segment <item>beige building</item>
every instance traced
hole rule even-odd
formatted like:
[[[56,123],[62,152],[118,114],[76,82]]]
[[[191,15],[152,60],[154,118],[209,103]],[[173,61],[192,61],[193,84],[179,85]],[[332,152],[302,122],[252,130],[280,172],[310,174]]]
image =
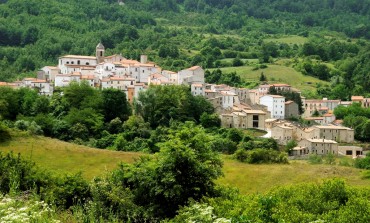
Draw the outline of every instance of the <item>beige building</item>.
[[[341,142],[350,143],[354,142],[354,130],[346,127],[340,126],[336,126],[331,125],[327,126],[316,126],[312,127],[315,128],[318,133],[319,137],[320,138],[337,141],[337,142]]]
[[[305,111],[303,115],[305,117],[311,117],[316,110],[322,114],[324,114],[333,111],[336,107],[340,105],[340,100],[329,100],[325,98],[321,100],[315,100],[317,99],[311,100],[304,99],[303,102],[304,107]]]
[[[370,98],[365,98],[362,96],[352,96],[351,99],[351,101],[356,103],[360,103],[362,107],[369,108],[370,106]]]
[[[289,101],[285,102],[285,118],[295,117],[299,117],[299,108],[298,104],[292,101]]]
[[[262,111],[258,110],[244,110],[242,111],[236,111],[229,114],[224,114],[220,115],[221,121],[221,126],[225,128],[237,128],[242,129],[255,128],[263,130],[265,129],[265,121],[266,113]]]
[[[287,124],[283,124],[281,125],[277,125],[271,128],[271,137],[278,141],[279,144],[282,145],[286,145],[289,141],[294,139],[295,127]]]
[[[364,155],[362,147],[352,146],[338,146],[338,153],[341,155],[352,156],[350,157],[356,158],[356,157]]]
[[[298,144],[298,146],[307,148],[310,154],[326,155],[330,153],[331,154],[338,155],[338,143],[332,140],[322,139],[302,139]]]

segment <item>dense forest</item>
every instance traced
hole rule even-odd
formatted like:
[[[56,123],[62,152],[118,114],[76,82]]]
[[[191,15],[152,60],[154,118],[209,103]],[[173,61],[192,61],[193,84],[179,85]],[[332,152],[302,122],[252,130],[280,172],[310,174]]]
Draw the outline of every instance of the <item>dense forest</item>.
[[[265,194],[244,195],[235,189],[219,185],[217,181],[223,174],[223,161],[225,157],[249,164],[289,164],[287,153],[296,145],[293,140],[283,149],[274,139],[257,137],[251,133],[266,133],[256,130],[225,129],[219,127],[221,121],[209,101],[200,96],[193,96],[188,86],[152,86],[141,92],[133,104],[129,104],[124,92],[114,89],[95,89],[85,82],[71,84],[64,88],[56,88],[52,96],[43,96],[28,88],[15,89],[0,87],[0,143],[3,147],[20,137],[39,139],[45,136],[90,147],[119,151],[139,152],[144,155],[131,164],[121,164],[113,171],[109,171],[89,182],[81,174],[65,175],[40,168],[28,158],[0,152],[0,222],[26,221],[35,222],[234,222],[370,222],[370,192],[368,187],[353,187],[338,179],[277,188]],[[370,0],[311,0],[299,1],[277,0],[81,0],[0,0],[0,81],[11,81],[27,76],[35,76],[37,70],[46,65],[55,65],[58,57],[67,54],[93,55],[97,42],[103,42],[108,55],[119,53],[128,58],[139,59],[140,54],[146,54],[163,68],[177,70],[194,65],[216,69],[205,71],[206,82],[249,88],[254,85],[235,72],[221,72],[221,68],[246,66],[253,59],[256,70],[275,65],[279,61],[301,73],[322,80],[308,96],[348,100],[352,94],[370,96]],[[357,140],[366,141],[370,139],[370,110],[361,108],[356,104],[346,108],[338,107],[335,111],[336,117],[344,119],[344,125],[354,128]],[[353,166],[364,170],[364,178],[370,178],[370,155],[353,161]],[[308,162],[335,164],[335,157],[331,155],[321,157],[311,155]],[[304,39],[303,43],[287,43],[270,40],[292,36]],[[274,91],[301,104],[298,94]],[[263,73],[257,83],[267,80]],[[246,179],[247,183],[256,179]]]
[[[148,54],[150,59],[167,69],[177,70],[194,65],[201,65],[206,68],[212,68],[243,65],[243,59],[258,59],[261,64],[268,64],[279,58],[288,58],[292,60],[291,66],[301,72],[330,82],[330,85],[317,86],[318,90],[310,96],[317,97],[325,96],[331,98],[349,99],[352,94],[368,94],[370,83],[369,71],[370,63],[369,55],[370,21],[370,4],[368,0],[337,1],[329,0],[289,1],[281,0],[277,1],[235,0],[216,1],[206,0],[171,0],[161,1],[157,0],[125,1],[122,5],[116,1],[90,0],[74,1],[70,0],[30,1],[10,0],[0,2],[0,81],[9,81],[25,76],[35,75],[35,71],[46,65],[54,65],[58,56],[66,54],[92,55],[97,42],[101,41],[107,49],[107,54],[120,53],[129,58],[137,59],[140,54]],[[309,39],[305,44],[291,44],[265,41],[268,38],[285,36],[296,35]],[[230,64],[223,58],[234,58]]]

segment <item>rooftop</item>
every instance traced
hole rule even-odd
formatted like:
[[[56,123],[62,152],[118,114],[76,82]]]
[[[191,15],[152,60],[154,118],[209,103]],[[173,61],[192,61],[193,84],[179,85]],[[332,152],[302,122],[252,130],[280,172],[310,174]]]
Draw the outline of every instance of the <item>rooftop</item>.
[[[352,130],[351,128],[340,126],[331,125],[325,126],[320,126],[316,125],[318,126],[313,126],[320,129],[327,129],[342,130]]]
[[[320,139],[306,139],[307,141],[315,143],[325,143],[332,144],[336,144],[338,143],[332,140]]]
[[[75,55],[66,55],[59,58],[63,58],[78,59],[87,59],[96,60],[96,57],[95,56],[91,56]]]

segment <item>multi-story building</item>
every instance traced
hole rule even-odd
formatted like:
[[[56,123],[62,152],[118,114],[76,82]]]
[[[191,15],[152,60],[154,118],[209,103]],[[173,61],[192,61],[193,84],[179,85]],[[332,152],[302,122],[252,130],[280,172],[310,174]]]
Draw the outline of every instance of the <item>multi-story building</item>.
[[[299,117],[300,113],[299,115],[299,108],[298,104],[292,101],[288,101],[286,102],[285,103],[285,116],[286,118],[295,117]]]
[[[322,155],[333,154],[337,155],[338,153],[338,143],[332,140],[322,139],[302,139],[298,144],[298,146],[307,148],[309,152],[309,154],[315,154]]]
[[[205,96],[205,88],[204,84],[200,83],[194,83],[192,84],[191,85],[191,91],[194,96],[200,96],[198,95]]]
[[[203,83],[205,82],[204,75],[204,70],[199,66],[193,66],[193,67],[183,70],[179,71],[178,74],[178,84],[185,84],[190,85],[190,84],[195,82],[198,83]]]
[[[265,129],[265,125],[266,113],[260,110],[241,110],[243,111],[238,111],[232,112],[228,114],[224,114],[220,115],[221,121],[221,126],[225,128],[236,128],[243,129],[254,128],[263,130]]]
[[[278,95],[266,95],[261,97],[260,98],[260,104],[263,105],[267,106],[268,111],[271,113],[271,118],[280,119],[284,119],[285,117],[285,97]]]
[[[330,125],[328,126],[316,126],[312,127],[315,128],[319,135],[319,138],[325,139],[332,140],[339,142],[351,143],[354,142],[354,131],[353,129],[341,126],[338,126]]]

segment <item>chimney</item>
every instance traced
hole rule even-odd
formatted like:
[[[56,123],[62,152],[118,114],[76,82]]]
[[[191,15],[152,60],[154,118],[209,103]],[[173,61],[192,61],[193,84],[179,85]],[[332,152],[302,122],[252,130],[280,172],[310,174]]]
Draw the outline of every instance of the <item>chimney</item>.
[[[145,64],[146,64],[148,59],[147,55],[141,55],[140,59],[140,63]]]

